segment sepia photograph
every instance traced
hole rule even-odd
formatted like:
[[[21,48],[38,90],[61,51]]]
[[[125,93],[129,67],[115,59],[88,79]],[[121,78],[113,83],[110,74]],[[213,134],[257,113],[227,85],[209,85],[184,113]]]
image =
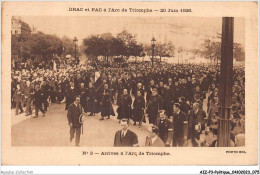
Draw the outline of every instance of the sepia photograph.
[[[11,84],[12,110],[11,122],[12,126],[12,146],[71,146],[104,147],[117,146],[130,147],[134,146],[171,147],[238,147],[245,146],[245,48],[245,23],[244,18],[167,17],[57,17],[34,17],[12,16],[11,28],[12,80]]]
[[[104,2],[100,3],[90,2],[75,3],[69,2],[9,2],[3,7],[2,20],[3,29],[2,34],[2,116],[2,161],[6,165],[168,165],[251,165],[257,163],[258,144],[257,89],[258,85],[257,36],[257,7],[252,3],[219,3],[163,2],[157,4],[153,2],[113,3]],[[19,8],[16,12],[12,11],[15,7]]]

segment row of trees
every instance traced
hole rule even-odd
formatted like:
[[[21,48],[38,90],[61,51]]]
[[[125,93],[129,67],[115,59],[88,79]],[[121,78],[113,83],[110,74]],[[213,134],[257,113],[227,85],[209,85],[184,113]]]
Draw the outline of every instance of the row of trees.
[[[141,44],[136,41],[136,36],[129,32],[124,30],[114,37],[111,33],[105,33],[98,35],[92,35],[87,38],[83,39],[83,42],[79,50],[85,53],[89,59],[97,59],[97,57],[102,56],[108,61],[109,57],[115,57],[128,58],[131,56],[138,57],[143,57],[147,55],[152,57],[152,49],[151,44]],[[75,52],[74,47],[73,40],[67,37],[60,38],[54,35],[50,35],[39,32],[34,34],[12,35],[11,48],[12,58],[17,57],[25,59],[29,58],[33,59],[37,58],[47,60],[52,60],[54,57],[64,55],[71,54]],[[194,53],[193,54],[194,59],[198,56],[203,57],[210,60],[215,62],[220,59],[221,55],[221,43],[218,41],[213,41],[209,39],[205,39],[200,48],[201,49],[193,49],[188,52]],[[178,54],[182,54],[184,50],[182,47],[176,49],[174,44],[169,41],[167,42],[156,42],[154,49],[154,57],[159,56],[161,61],[161,57],[174,57],[176,51]],[[238,61],[245,61],[245,54],[244,49],[241,44],[234,43],[234,58]]]
[[[106,33],[99,35],[93,35],[87,38],[83,39],[83,44],[85,48],[84,53],[91,59],[95,59],[99,56],[103,56],[108,60],[109,57],[113,56],[120,56],[124,57],[135,56],[139,56],[143,54],[143,47],[142,45],[137,43],[136,38],[135,36],[130,33],[126,31],[122,31],[120,34],[119,32],[115,38],[111,33]]]
[[[72,39],[66,37],[60,38],[54,35],[48,35],[41,32],[37,32],[39,33],[24,35],[12,35],[11,38],[11,46],[12,58],[17,57],[22,58],[25,60],[29,58],[34,59],[39,59],[50,60],[54,58],[56,56],[58,56],[74,53],[74,47]]]
[[[221,59],[221,42],[217,41],[213,41],[209,39],[205,39],[201,46],[201,49],[195,49],[191,50],[195,57],[198,56],[198,55],[210,60],[211,62],[212,60],[215,64],[216,61]],[[238,43],[234,43],[233,46],[233,56],[236,61],[245,61],[245,53],[244,49],[241,44]]]
[[[173,43],[169,41],[167,42],[163,42],[165,43],[158,42],[155,44],[154,53],[155,56],[159,56],[161,61],[161,57],[174,57],[175,55],[175,47]],[[151,56],[152,54],[152,49],[151,45],[148,45],[148,44],[144,46],[144,50],[147,55]]]
[[[108,57],[121,56],[127,58],[130,56],[139,56],[143,57],[147,55],[152,57],[152,48],[150,44],[138,44],[136,40],[136,36],[124,30],[115,37],[110,33],[106,33],[99,35],[91,36],[85,39],[84,40],[83,44],[85,48],[84,51],[89,58],[95,59],[99,56],[104,56],[108,62]],[[200,49],[192,49],[188,51],[193,54],[193,58],[199,57],[203,57],[210,60],[210,61],[215,63],[218,60],[220,60],[221,54],[221,41],[213,41],[207,38],[201,45]],[[155,43],[154,56],[159,56],[161,61],[161,57],[174,57],[176,52],[181,56],[185,50],[183,47],[175,48],[175,45],[169,41],[164,43],[158,42]],[[238,61],[245,61],[245,53],[244,49],[240,43],[234,43],[234,59]]]
[[[99,56],[104,56],[108,62],[108,57],[115,57],[120,56],[123,58],[128,58],[131,56],[138,57],[136,56],[143,57],[147,55],[151,56],[152,54],[152,49],[151,45],[147,44],[146,45],[137,43],[136,36],[124,30],[116,35],[116,37],[115,37],[110,33],[106,33],[98,35],[93,35],[83,40],[83,44],[85,48],[84,52],[88,57],[92,59],[96,59]],[[164,43],[156,43],[154,53],[155,56],[159,56],[160,58],[166,56],[170,57],[174,56],[174,49],[175,49],[174,45],[170,42],[166,42]]]

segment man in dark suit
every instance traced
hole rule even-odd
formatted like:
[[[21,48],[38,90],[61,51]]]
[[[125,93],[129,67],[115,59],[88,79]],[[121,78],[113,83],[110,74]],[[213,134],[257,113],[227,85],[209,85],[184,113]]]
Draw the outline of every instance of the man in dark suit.
[[[131,109],[132,101],[131,97],[128,93],[128,91],[129,90],[125,89],[124,88],[123,93],[120,98],[118,102],[119,109],[118,114],[118,118],[119,120],[123,118],[127,118],[129,119],[131,118],[130,114],[131,116]]]
[[[122,119],[120,122],[121,127],[122,129],[116,132],[114,140],[114,146],[117,147],[137,147],[138,145],[138,138],[136,134],[130,130],[128,129],[129,125],[129,120],[127,119]]]
[[[67,115],[68,121],[70,128],[70,141],[71,143],[74,137],[75,132],[76,130],[76,133],[75,146],[79,146],[80,140],[81,123],[79,122],[79,118],[82,112],[82,108],[80,104],[80,97],[76,96],[74,102],[69,106]]]
[[[87,90],[87,108],[90,113],[89,116],[96,115],[94,114],[98,112],[96,108],[97,108],[96,92],[92,82],[89,83],[89,88]]]
[[[146,91],[147,91],[146,97],[146,101],[148,102],[150,98],[150,97],[152,94],[153,89],[156,87],[155,84],[154,80],[152,80],[151,79],[150,84]]]
[[[145,146],[152,147],[165,147],[165,146],[164,142],[159,138],[161,137],[158,137],[159,130],[158,127],[153,125],[154,126],[152,126],[148,128],[149,136],[146,137],[146,139]]]
[[[201,128],[200,131],[201,131],[205,129],[206,118],[206,114],[203,110],[199,108],[199,104],[198,103],[194,103],[193,106],[193,111],[192,109],[189,115],[189,119],[188,124],[189,122],[188,129],[188,140],[190,144],[191,142],[193,146],[198,146],[196,139],[199,140],[200,134],[200,132],[198,132],[196,128]]]
[[[17,89],[16,89],[14,94],[13,96],[13,100],[16,104],[15,116],[16,115],[18,115],[18,111],[20,108],[20,112],[23,113],[23,109],[21,105],[22,99],[22,94],[21,96],[22,92],[19,84],[17,84]]]
[[[104,90],[103,90],[104,92],[102,93],[100,105],[101,109],[101,116],[100,120],[104,120],[105,115],[106,116],[109,117],[106,119],[110,119],[110,115],[115,116],[114,109],[113,111],[110,95],[110,90],[108,89],[108,85],[106,84],[104,84]]]
[[[175,103],[173,107],[174,114],[173,115],[173,129],[172,146],[175,147],[182,147],[184,142],[185,139],[186,141],[187,129],[187,116],[184,112],[180,110],[180,106],[181,107],[179,103]]]
[[[160,120],[158,124],[159,132],[158,136],[160,137],[165,144],[165,146],[170,146],[170,141],[173,136],[172,134],[173,134],[172,122],[168,119],[166,115],[166,111],[165,110],[161,110],[163,111],[160,114]]]
[[[154,88],[148,102],[147,103],[147,112],[149,119],[149,123],[155,125],[157,125],[158,113],[161,109],[162,111],[163,102],[163,98],[158,94],[158,90],[155,88]]]
[[[33,97],[33,93],[34,95],[33,89],[31,85],[30,81],[26,81],[26,86],[24,92],[24,93],[26,108],[25,112],[26,114],[25,116],[31,115],[32,113],[31,104]]]
[[[43,101],[44,107],[44,111],[47,111],[48,105],[49,105],[47,101],[47,100],[49,96],[49,85],[45,82],[47,81],[43,81],[41,86],[41,90],[43,94]]]
[[[39,117],[38,116],[38,112],[39,110],[43,113],[43,117],[45,116],[45,112],[42,107],[43,101],[43,94],[41,90],[40,91],[40,86],[38,85],[36,85],[35,88],[34,100],[35,108],[35,118]]]
[[[77,90],[77,88],[76,90],[73,82],[70,82],[70,86],[67,92],[66,101],[66,105],[65,110],[67,110],[71,103],[72,104],[73,103],[73,99],[79,94]]]
[[[87,112],[87,96],[86,92],[87,94],[86,89],[84,83],[81,83],[80,86],[79,90],[80,96],[80,103],[83,108],[85,113]]]

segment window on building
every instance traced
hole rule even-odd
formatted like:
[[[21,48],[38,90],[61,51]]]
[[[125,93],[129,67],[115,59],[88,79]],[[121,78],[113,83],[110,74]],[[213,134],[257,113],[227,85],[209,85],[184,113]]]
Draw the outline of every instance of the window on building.
[[[15,34],[18,34],[18,30],[15,30]]]

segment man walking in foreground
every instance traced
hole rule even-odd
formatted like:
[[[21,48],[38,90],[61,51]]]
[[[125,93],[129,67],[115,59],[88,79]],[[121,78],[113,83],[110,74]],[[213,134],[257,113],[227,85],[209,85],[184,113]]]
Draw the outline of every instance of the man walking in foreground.
[[[117,131],[115,135],[114,142],[114,146],[117,147],[137,147],[138,145],[138,138],[136,134],[130,130],[128,129],[129,125],[129,120],[127,119],[122,119],[120,122],[121,130]]]
[[[75,146],[79,146],[80,140],[81,123],[79,121],[80,116],[82,112],[82,108],[80,104],[80,98],[77,96],[76,95],[74,102],[71,104],[69,106],[67,115],[68,121],[70,128],[70,141],[71,143],[74,137],[75,132],[76,132],[75,145]]]

